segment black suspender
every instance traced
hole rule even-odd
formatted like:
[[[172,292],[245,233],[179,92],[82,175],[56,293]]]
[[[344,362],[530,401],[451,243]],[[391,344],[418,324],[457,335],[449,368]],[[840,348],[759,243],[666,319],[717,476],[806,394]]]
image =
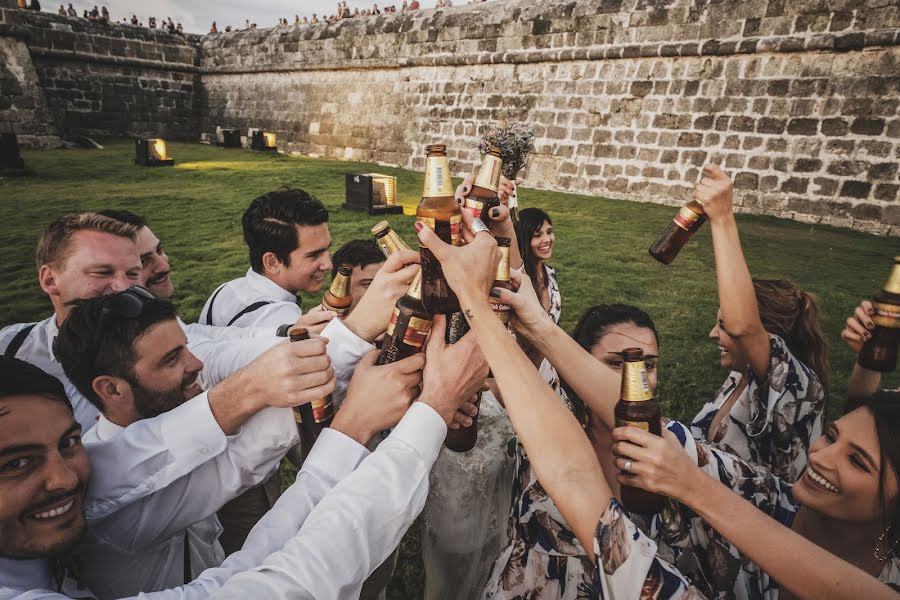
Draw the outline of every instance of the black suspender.
[[[246,307],[238,313],[229,321],[227,325],[230,326],[237,320],[244,315],[254,311],[266,305],[271,304],[271,302],[267,301],[260,301]]]
[[[213,325],[213,310],[215,299],[225,286],[227,284],[222,284],[215,292],[212,297],[209,304],[209,308],[207,313],[206,322],[207,325]]]
[[[36,325],[36,323],[32,323],[17,332],[4,352],[4,356],[8,358],[14,358],[24,342]]]
[[[226,326],[230,326],[244,315],[252,312],[272,302],[268,301],[259,301],[246,307],[229,320]],[[213,310],[215,301],[218,295],[227,284],[222,284],[214,293],[210,300],[206,318],[206,325],[214,326],[213,319]]]

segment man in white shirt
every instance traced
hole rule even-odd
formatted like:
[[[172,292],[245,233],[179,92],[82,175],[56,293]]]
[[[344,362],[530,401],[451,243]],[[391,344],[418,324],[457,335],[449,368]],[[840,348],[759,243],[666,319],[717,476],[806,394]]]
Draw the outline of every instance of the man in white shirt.
[[[427,494],[428,473],[455,411],[480,387],[488,368],[472,339],[447,348],[442,333],[430,340],[427,353],[435,359],[426,365],[422,394],[391,435],[368,460],[363,444],[372,434],[395,423],[397,418],[364,414],[385,404],[369,401],[373,383],[384,380],[383,367],[370,366],[376,356],[372,353],[348,393],[347,409],[338,414],[330,429],[324,430],[295,483],[252,532],[243,549],[184,587],[143,595],[147,600],[207,598],[221,587],[223,597],[347,598],[358,594],[364,577],[391,552],[421,509]],[[0,470],[11,475],[0,480],[0,599],[53,599],[94,597],[73,579],[73,563],[67,556],[86,525],[82,510],[90,466],[79,438],[80,431],[59,382],[27,364],[0,356]],[[401,405],[412,399],[418,378],[407,379]],[[158,419],[134,423],[118,440]],[[327,491],[363,461],[361,466],[332,491]],[[231,576],[261,564],[258,568],[242,577]],[[324,495],[325,500],[306,518]],[[283,546],[281,550],[265,559],[267,554]]]
[[[284,189],[268,193],[253,200],[242,216],[243,237],[248,246],[250,267],[245,276],[223,284],[214,290],[201,312],[199,323],[209,325],[247,327],[265,325],[276,326],[298,322],[316,333],[336,315],[332,311],[314,310],[303,315],[297,296],[301,292],[316,294],[322,289],[325,275],[332,267],[329,251],[332,242],[327,225],[328,212],[320,201],[300,189]]]

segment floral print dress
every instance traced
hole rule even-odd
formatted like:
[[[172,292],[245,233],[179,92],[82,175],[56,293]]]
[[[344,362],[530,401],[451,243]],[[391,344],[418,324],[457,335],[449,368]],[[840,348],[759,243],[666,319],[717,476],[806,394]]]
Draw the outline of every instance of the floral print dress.
[[[715,416],[739,385],[744,373],[733,371],[712,400],[707,402],[692,422],[691,433],[698,441],[708,442],[752,464],[765,467],[783,481],[794,482],[801,476],[806,467],[808,450],[811,443],[822,435],[824,422],[825,393],[818,376],[789,352],[786,343],[779,337],[770,334],[770,365],[765,377],[759,380],[750,370],[747,384],[732,406],[729,415],[722,419],[715,436],[710,440],[710,430]]]
[[[513,482],[513,501],[509,521],[510,545],[502,551],[494,566],[483,594],[484,599],[576,600],[594,597],[594,566],[553,502],[536,478],[522,444],[517,444],[515,478]],[[561,312],[561,297],[555,270],[545,265],[550,297],[549,315],[558,325]],[[538,371],[544,380],[575,413],[575,408],[563,391],[558,374],[549,361],[543,360]]]

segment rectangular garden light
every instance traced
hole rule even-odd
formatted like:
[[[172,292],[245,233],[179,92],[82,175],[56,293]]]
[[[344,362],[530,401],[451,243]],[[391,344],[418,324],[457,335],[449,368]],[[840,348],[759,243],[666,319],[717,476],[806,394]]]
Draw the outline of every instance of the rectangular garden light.
[[[393,176],[375,173],[363,174],[357,174],[347,173],[345,177],[345,186],[346,190],[344,208],[352,210],[366,210],[370,215],[379,214],[398,214],[403,212],[403,208],[396,204],[397,179]]]
[[[276,134],[271,132],[266,132],[261,130],[257,130],[252,133],[251,142],[251,149],[261,151],[277,151],[277,147]]]
[[[174,160],[167,155],[166,142],[160,138],[153,138],[143,139],[136,140],[136,164],[144,166],[174,166]]]
[[[241,137],[239,131],[236,129],[220,129],[221,136],[221,140],[219,140],[219,145],[224,148],[241,148]]]

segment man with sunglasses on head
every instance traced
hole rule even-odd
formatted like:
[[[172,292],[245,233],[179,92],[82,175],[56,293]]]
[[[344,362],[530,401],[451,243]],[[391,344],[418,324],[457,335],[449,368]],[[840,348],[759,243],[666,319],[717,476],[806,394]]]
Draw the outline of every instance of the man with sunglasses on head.
[[[228,557],[220,567],[207,569],[195,581],[180,587],[140,595],[145,600],[199,600],[211,597],[246,598],[288,597],[302,599],[357,597],[364,578],[389,554],[422,509],[428,488],[428,475],[453,415],[480,385],[488,368],[472,337],[448,348],[441,333],[430,340],[427,354],[435,359],[426,367],[426,381],[413,372],[394,388],[392,398],[371,398],[372,391],[394,365],[374,367],[374,351],[354,377],[344,409],[322,433],[295,482],[251,533],[242,550]],[[131,452],[129,435],[119,435],[104,443],[82,446],[77,423],[60,382],[30,364],[0,356],[0,532],[0,600],[58,600],[94,597],[90,587],[77,579],[79,566],[98,569],[102,576],[116,577],[119,564],[91,565],[91,556],[71,556],[84,532],[93,540],[91,513],[94,508],[89,490],[111,479],[120,484],[134,503],[153,491],[135,473],[114,468],[105,473],[111,456]],[[236,428],[240,411],[222,410],[222,400],[210,394],[193,398],[154,419],[137,420],[124,433],[139,434],[161,420],[179,421],[195,410],[192,433],[183,424],[180,441],[192,434],[199,439],[218,425]],[[116,300],[98,305],[98,322],[118,313],[135,314],[132,300]],[[394,431],[370,457],[363,444],[377,431],[395,425]],[[166,460],[156,460],[150,478],[168,476]],[[394,364],[421,368],[424,358],[421,354]],[[145,330],[152,338],[175,336],[176,327],[164,332]],[[158,398],[145,399],[143,411],[165,403]],[[210,417],[197,412],[196,406],[205,405]],[[183,492],[168,499],[190,500]],[[122,596],[101,593],[100,597],[117,598]]]
[[[292,410],[280,407],[295,406],[330,394],[335,384],[323,338],[281,344],[211,390],[203,393],[196,379],[202,364],[191,354],[172,305],[137,287],[117,294],[78,302],[61,328],[55,349],[65,371],[78,389],[102,411],[98,424],[84,436],[95,468],[87,510],[90,532],[80,550],[85,581],[103,597],[115,597],[168,588],[191,580],[206,568],[219,565],[225,557],[217,540],[221,528],[215,515],[224,503],[269,476],[298,437]],[[370,359],[356,371],[366,397],[350,402],[335,418],[335,427],[360,444],[367,443],[378,428],[399,420],[421,382],[422,357],[377,368]]]

